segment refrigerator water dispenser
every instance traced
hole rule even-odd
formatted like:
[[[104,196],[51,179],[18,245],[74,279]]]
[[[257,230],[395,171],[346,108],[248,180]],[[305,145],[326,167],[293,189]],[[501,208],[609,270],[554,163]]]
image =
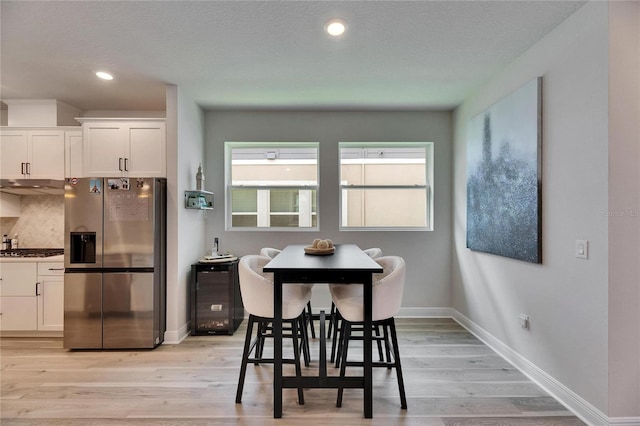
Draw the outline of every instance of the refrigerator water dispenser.
[[[70,232],[70,263],[74,264],[77,263],[96,263],[96,232]]]

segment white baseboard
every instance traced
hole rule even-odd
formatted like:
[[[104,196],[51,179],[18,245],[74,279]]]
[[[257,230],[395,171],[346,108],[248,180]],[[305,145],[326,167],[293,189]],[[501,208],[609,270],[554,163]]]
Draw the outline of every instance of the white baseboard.
[[[614,418],[609,418],[609,422],[608,425],[611,426],[640,426],[640,417],[612,417]]]
[[[164,340],[163,344],[178,344],[182,342],[190,333],[189,323],[185,323],[179,330],[175,330],[171,331],[169,330],[165,331]]]
[[[587,424],[596,426],[611,425],[640,426],[637,418],[610,418],[587,401],[565,386],[550,375],[522,356],[503,343],[481,327],[459,312],[452,308],[452,318],[486,344],[506,360],[555,398]],[[629,419],[630,423],[618,422]]]

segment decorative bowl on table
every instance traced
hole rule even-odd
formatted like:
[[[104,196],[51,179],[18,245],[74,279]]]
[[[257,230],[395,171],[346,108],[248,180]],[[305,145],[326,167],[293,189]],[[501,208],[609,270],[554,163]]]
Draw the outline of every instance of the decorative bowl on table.
[[[315,239],[312,245],[304,247],[305,254],[318,255],[329,255],[335,253],[335,248],[333,242],[329,239]]]

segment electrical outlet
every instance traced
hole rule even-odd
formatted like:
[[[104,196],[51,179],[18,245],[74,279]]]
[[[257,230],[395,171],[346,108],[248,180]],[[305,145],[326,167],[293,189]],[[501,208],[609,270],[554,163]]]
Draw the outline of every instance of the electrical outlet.
[[[576,258],[587,259],[588,259],[588,241],[586,240],[576,240],[575,243],[575,254]]]
[[[519,317],[519,321],[521,328],[528,330],[530,325],[529,323],[529,319],[528,315],[522,314],[520,314]]]

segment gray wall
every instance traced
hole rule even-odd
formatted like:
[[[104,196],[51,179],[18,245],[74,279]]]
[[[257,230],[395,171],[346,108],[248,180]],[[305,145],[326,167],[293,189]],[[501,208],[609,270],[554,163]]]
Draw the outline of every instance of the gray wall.
[[[609,204],[608,208],[609,228],[609,291],[608,295],[609,311],[609,415],[619,417],[635,416],[640,424],[640,1],[630,2],[609,2]]]
[[[202,256],[205,243],[204,235],[206,218],[203,211],[184,209],[184,191],[195,189],[195,176],[198,165],[204,159],[204,114],[200,107],[182,90],[175,86],[167,86],[167,203],[168,207],[167,218],[167,329],[165,336],[165,343],[179,343],[188,333],[188,289],[191,264],[196,262]]]
[[[609,103],[610,63],[608,2],[589,2],[494,78],[455,111],[454,180],[454,210],[453,307],[514,351],[578,395],[585,407],[591,406],[610,416],[638,416],[638,392],[637,245],[638,221],[624,229],[634,237],[619,238],[623,245],[617,252],[631,251],[634,263],[618,258],[621,291],[612,279],[611,250],[615,247],[610,228],[611,191],[616,182],[609,177],[620,173],[610,161],[610,117],[616,114]],[[538,76],[543,76],[543,173],[542,182],[543,265],[535,265],[468,250],[465,245],[466,177],[465,127],[470,119],[498,100]],[[574,257],[575,239],[589,240],[589,260],[581,260]],[[612,295],[621,296],[626,291],[634,300],[635,308],[609,302]],[[638,165],[637,132],[634,140],[626,138],[627,152]],[[610,381],[610,372],[621,368],[632,377],[626,381]],[[518,313],[528,314],[531,320],[531,330],[520,329]],[[618,310],[623,311],[613,315],[636,322],[632,325],[618,319],[616,331],[612,328],[611,315]],[[634,181],[627,181],[627,191],[638,192],[637,173]],[[631,350],[618,361],[611,359],[613,352]],[[611,333],[627,336],[627,341],[611,342]],[[637,105],[637,81],[629,87]],[[625,147],[615,146],[619,158],[624,157]],[[632,79],[638,79],[637,61]],[[611,410],[613,401],[617,402],[617,409]]]
[[[307,244],[319,237],[329,238],[338,243],[356,243],[362,248],[380,247],[384,254],[402,256],[406,260],[408,267],[402,315],[422,315],[433,312],[426,308],[450,307],[451,204],[451,114],[447,112],[410,111],[402,112],[284,111],[208,111],[206,115],[206,187],[215,193],[215,210],[208,213],[206,235],[209,240],[216,236],[220,238],[220,248],[238,255],[257,253],[264,246],[281,248],[289,244]],[[365,232],[361,231],[339,232],[338,189],[338,141],[429,141],[435,143],[435,230],[431,232]],[[319,141],[320,148],[319,232],[268,232],[226,231],[224,219],[224,141]],[[328,290],[316,285],[312,302],[315,308],[328,308],[330,304]]]

